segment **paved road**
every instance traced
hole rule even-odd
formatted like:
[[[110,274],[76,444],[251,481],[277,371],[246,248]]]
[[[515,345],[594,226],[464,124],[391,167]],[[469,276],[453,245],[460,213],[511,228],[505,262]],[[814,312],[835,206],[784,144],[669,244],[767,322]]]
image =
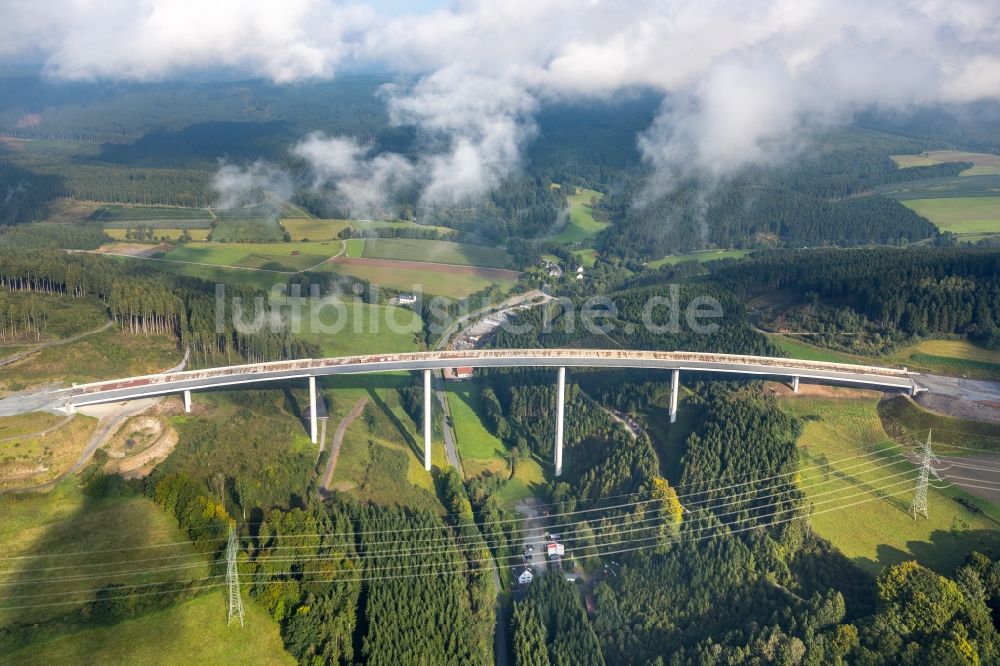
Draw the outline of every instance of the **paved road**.
[[[917,382],[928,390],[918,394],[915,400],[931,410],[959,417],[1000,423],[1000,383],[937,375],[922,375],[917,376]]]
[[[449,465],[456,469],[464,480],[464,474],[457,448],[457,441],[454,427],[448,422],[452,418],[444,384],[444,380],[439,372],[433,372],[432,377],[432,387],[439,405],[440,419],[446,455]]]
[[[362,414],[367,402],[367,398],[360,398],[354,405],[349,413],[341,420],[334,434],[330,453],[324,473],[319,488],[319,492],[322,497],[329,492],[332,479],[341,446],[346,430],[352,422]]]

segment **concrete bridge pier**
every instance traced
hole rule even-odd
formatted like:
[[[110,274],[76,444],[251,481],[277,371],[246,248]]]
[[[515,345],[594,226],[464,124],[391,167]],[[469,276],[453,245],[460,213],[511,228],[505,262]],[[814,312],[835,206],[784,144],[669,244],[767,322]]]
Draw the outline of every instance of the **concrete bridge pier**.
[[[431,457],[432,453],[431,442],[431,370],[425,369],[423,372],[424,394],[424,409],[423,416],[424,438],[424,469],[429,472],[431,469]]]
[[[679,370],[672,370],[670,404],[669,413],[671,424],[676,422],[678,404],[679,384]]]
[[[309,378],[310,410],[310,429],[311,443],[318,443],[318,417],[317,410],[316,377],[312,375]]]
[[[562,471],[563,437],[564,412],[565,394],[565,367],[558,367],[557,403],[556,436],[554,458],[555,476],[560,476]]]
[[[191,412],[191,390],[184,390],[183,393],[184,410],[187,414]]]
[[[798,393],[799,391],[799,387],[800,379],[798,376],[794,376],[792,382],[792,387],[793,393]]]

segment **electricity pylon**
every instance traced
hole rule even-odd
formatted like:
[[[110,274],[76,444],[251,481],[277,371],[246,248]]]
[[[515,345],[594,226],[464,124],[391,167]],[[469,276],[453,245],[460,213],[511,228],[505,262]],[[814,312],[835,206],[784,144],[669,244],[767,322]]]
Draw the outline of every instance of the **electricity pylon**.
[[[928,516],[928,488],[932,457],[931,442],[931,431],[928,429],[928,434],[921,459],[921,464],[911,508],[912,517],[916,519],[918,513],[923,515],[926,519]]]
[[[228,614],[227,626],[231,626],[234,618],[238,618],[241,628],[244,623],[244,612],[240,592],[237,564],[238,545],[234,529],[231,527],[226,551],[227,559],[227,569],[226,580],[229,591]]]

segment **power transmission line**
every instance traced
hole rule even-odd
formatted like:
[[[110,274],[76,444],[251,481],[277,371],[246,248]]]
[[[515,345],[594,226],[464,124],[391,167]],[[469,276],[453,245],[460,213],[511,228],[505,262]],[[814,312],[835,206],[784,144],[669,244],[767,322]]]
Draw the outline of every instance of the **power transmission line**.
[[[757,488],[726,496],[724,501],[714,498],[708,498],[684,504],[685,511],[690,514],[699,511],[722,508],[751,501],[770,499],[792,492],[810,490],[838,481],[835,477],[800,486],[794,478],[767,489],[770,493],[762,493]],[[439,547],[452,547],[485,538],[477,530],[477,534],[465,536],[452,536],[447,533],[418,540],[371,541],[365,543],[365,547],[374,550],[378,546],[392,546],[402,543],[408,546],[406,553],[415,555],[432,554]],[[204,566],[204,561],[182,565],[151,568],[140,568],[123,571],[39,579],[34,582],[60,582],[108,577],[112,576],[169,571]],[[837,469],[842,472],[865,467],[861,472],[869,473],[902,464],[909,461],[898,460],[877,465],[878,461],[868,461]],[[353,539],[350,544],[335,544],[323,543],[293,546],[270,546],[266,551],[315,549],[349,545],[354,545]],[[543,525],[542,528],[558,527],[563,534],[573,534],[574,530],[564,531],[575,525],[588,525],[607,518],[596,516],[564,524]],[[17,572],[23,573],[105,566],[107,563],[89,563],[75,566],[69,565],[23,570]],[[192,556],[185,555],[122,561],[118,564],[127,565]],[[880,478],[885,480],[912,473],[912,468]],[[811,499],[842,491],[842,488],[829,491],[811,494]],[[649,500],[622,505],[630,507],[660,500]],[[22,580],[4,583],[0,585],[19,585],[29,581]],[[511,531],[515,533],[526,532],[528,528],[521,527]],[[435,528],[446,533],[449,526],[442,525]],[[568,512],[545,517],[550,518],[571,514]],[[310,535],[311,536],[346,536],[340,534]],[[701,493],[694,493],[700,495],[714,493],[715,489]],[[655,516],[637,522],[653,520]],[[762,508],[769,505],[762,505],[755,508]],[[283,535],[290,537],[303,535]],[[779,490],[783,486],[791,487]]]
[[[190,540],[109,549],[59,552],[55,553],[0,557],[0,562],[58,557],[69,557],[93,554],[102,554],[178,546],[190,546]],[[714,488],[709,488],[679,496],[679,498],[729,489],[789,476],[793,476],[802,472],[825,468],[851,460],[879,455],[883,451],[874,451],[866,453],[854,455],[821,464],[767,477],[756,478],[745,482]],[[390,529],[352,533],[358,535],[374,533],[389,533],[396,534],[435,529],[435,527]],[[652,490],[645,490],[591,499],[577,500],[582,503],[596,502],[616,498],[648,494]],[[600,507],[550,515],[566,515],[611,509],[636,504],[632,503]],[[744,478],[754,476],[753,472],[741,475],[730,475],[719,477],[718,480]],[[881,441],[874,444],[890,443],[901,444],[895,440],[909,437],[906,435]],[[704,485],[701,483],[687,483],[670,487],[674,489]],[[274,538],[290,538],[294,536],[326,536],[325,533],[315,535],[274,535]],[[228,541],[227,537],[200,540],[206,543]],[[560,506],[564,503],[551,503],[549,504],[537,504],[535,507]],[[258,523],[233,523],[238,526],[256,526]],[[901,457],[906,454],[894,453],[885,457]],[[242,540],[252,540],[252,536],[237,537]],[[519,519],[511,519],[503,522],[517,522]],[[459,515],[454,513],[447,513],[443,516]],[[178,555],[170,557],[184,557],[188,555]]]
[[[797,506],[775,511],[763,516],[750,516],[718,525],[709,525],[695,529],[688,529],[682,533],[685,538],[673,539],[671,541],[686,541],[688,535],[714,530],[722,527],[741,524],[753,520],[761,520],[771,518],[777,515],[796,511],[802,508]],[[284,562],[301,563],[311,561],[331,561],[345,559],[343,553],[332,557],[328,555],[276,558],[268,558],[264,561],[271,563]],[[734,511],[719,513],[711,513],[705,517],[687,521],[688,525],[703,521],[716,520],[724,516],[730,516],[742,513],[745,509],[739,509]],[[8,596],[7,599],[38,597],[64,596],[71,594],[81,594],[85,591],[72,590],[72,591],[23,595]],[[812,503],[810,507],[821,506],[868,494],[868,491],[864,490],[845,497],[837,497],[819,502]],[[659,529],[663,524],[656,524],[643,527],[635,527],[612,534],[596,536],[605,536],[616,537],[622,534],[655,529]],[[485,563],[494,560],[515,560],[520,559],[520,555],[513,555],[500,558],[489,558],[477,560],[466,560],[464,564]],[[389,569],[405,569],[424,565],[418,562],[396,567],[379,567],[378,569],[383,571]],[[912,482],[913,478],[906,478],[879,489],[880,491],[903,484],[908,484]],[[453,552],[457,546],[452,545],[444,550],[433,553],[425,553],[426,555],[448,553]],[[150,584],[120,585],[120,589],[147,587]],[[847,490],[847,487],[813,496],[817,497]],[[665,520],[661,515],[638,522],[659,521]],[[409,557],[411,553],[404,551],[391,553],[392,556],[404,556]],[[778,503],[770,503],[756,508],[763,509],[778,507]],[[883,478],[887,479],[913,473],[913,469],[908,471]],[[768,527],[788,520],[762,525],[758,525],[755,527]],[[614,530],[616,526],[608,526],[597,530]],[[369,557],[385,556],[384,554],[370,553]],[[262,574],[246,574],[242,577],[258,575]],[[730,502],[721,506],[731,505],[737,502]],[[892,493],[885,496],[893,496],[901,493]],[[358,555],[347,559],[357,559]],[[204,580],[212,580],[212,576]],[[654,538],[661,538],[660,534]],[[824,513],[824,510],[816,513]],[[583,520],[581,524],[588,522]],[[221,578],[220,575],[213,578]],[[880,499],[878,496],[873,499]],[[910,492],[906,490],[900,492]]]
[[[240,579],[237,564],[238,547],[235,530],[231,526],[227,548],[227,565],[226,582],[229,588],[228,603],[228,613],[227,626],[231,625],[234,619],[238,619],[242,629],[244,623],[244,611],[240,593]]]
[[[373,582],[383,580],[418,578],[428,576],[440,576],[440,572],[433,571],[413,574],[351,578],[343,578],[307,581],[311,583],[363,582]],[[159,595],[181,590],[198,591],[216,588],[226,583],[209,583],[207,582],[221,577],[211,577],[204,579],[186,582],[188,586],[192,583],[207,583],[197,587],[187,587],[180,590],[148,592],[106,598],[109,600],[116,599],[125,599],[142,596]],[[865,500],[802,515],[770,523],[765,527],[770,527],[808,518],[812,516],[850,508],[882,499],[882,497],[872,497]],[[0,607],[4,611],[79,604],[76,600],[16,606]],[[599,557],[638,551],[661,546],[662,544],[648,545],[594,553],[594,556]],[[764,527],[766,525],[754,525],[727,531],[725,535],[737,534]],[[700,541],[723,535],[722,533],[715,535],[711,534],[688,540],[682,539],[674,540],[673,543]],[[270,584],[302,584],[297,580],[275,580],[266,582]],[[911,492],[905,489],[898,492],[888,494],[884,497],[893,497]],[[245,574],[244,578],[253,574]],[[90,590],[95,593],[100,590]],[[420,563],[413,566],[422,566]]]
[[[924,445],[916,488],[911,506],[911,514],[915,520],[919,513],[928,519],[928,487],[932,456],[931,445],[931,431],[928,431],[927,439]]]

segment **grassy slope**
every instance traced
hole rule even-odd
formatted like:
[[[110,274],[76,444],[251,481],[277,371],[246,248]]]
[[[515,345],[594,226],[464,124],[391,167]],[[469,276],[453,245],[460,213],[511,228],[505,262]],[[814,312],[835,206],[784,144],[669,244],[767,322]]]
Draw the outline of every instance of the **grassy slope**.
[[[165,335],[130,336],[113,329],[67,344],[49,348],[5,368],[0,378],[0,391],[7,390],[13,391],[53,382],[78,383],[157,372],[176,365],[182,357],[173,338]]]
[[[817,507],[817,511],[877,497],[881,498],[848,509],[815,514],[811,524],[819,535],[828,539],[861,567],[875,574],[881,567],[912,558],[941,572],[952,571],[973,548],[997,553],[1000,548],[1000,532],[995,521],[986,515],[1000,516],[995,506],[953,489],[943,490],[931,488],[929,494],[929,518],[914,520],[908,512],[914,484],[906,480],[915,477],[914,467],[904,459],[890,456],[901,451],[898,446],[889,444],[876,411],[877,399],[819,398],[802,396],[790,398],[785,404],[788,410],[804,419],[804,430],[799,440],[802,462],[801,484],[811,502],[828,502]],[[988,513],[974,513],[955,500],[961,497]],[[869,458],[844,459],[868,453],[877,453]],[[857,467],[853,466],[867,461],[880,461]],[[819,465],[825,465],[822,469],[806,470]]]
[[[747,254],[749,250],[730,249],[725,250],[707,250],[679,255],[670,255],[661,259],[647,263],[647,267],[654,269],[658,268],[664,265],[671,265],[688,261],[695,261],[704,262],[728,258],[741,258]]]
[[[576,194],[570,194],[566,197],[569,204],[569,218],[565,227],[548,240],[555,243],[574,243],[582,241],[594,236],[607,227],[607,223],[596,220],[593,216],[591,204],[592,199],[604,197],[602,193],[588,189],[577,189]]]
[[[975,234],[979,235],[986,234],[1000,233],[1000,197],[955,197],[949,198],[912,199],[901,202],[905,205],[931,221],[943,231],[948,231],[961,235]]]
[[[391,238],[374,238],[365,240],[364,257],[371,258],[425,262],[475,266],[491,268],[511,268],[511,258],[504,250],[497,248],[457,243],[449,241]]]
[[[979,449],[985,451],[1000,451],[1000,428],[996,424],[937,414],[924,409],[907,396],[899,396],[879,403],[878,412],[884,429],[894,437],[917,433],[925,433],[928,428],[932,430],[933,449],[939,454],[958,455],[971,454],[964,448]],[[949,443],[961,448],[959,449],[950,448]]]
[[[9,437],[34,433],[50,428],[63,421],[64,417],[46,412],[32,412],[19,415],[0,417],[0,439],[4,439]]]
[[[97,427],[97,419],[77,414],[70,422],[55,430],[42,435],[21,437],[0,443],[0,489],[29,487],[51,481],[68,470],[79,458]]]
[[[140,584],[161,581],[180,581],[204,578],[209,573],[204,558],[196,553],[171,518],[150,500],[142,497],[95,499],[84,496],[73,480],[67,480],[48,493],[16,496],[0,494],[0,508],[4,517],[0,524],[0,543],[4,544],[4,557],[27,557],[31,559],[5,561],[0,572],[0,582],[17,584],[3,587],[1,607],[69,601],[67,605],[5,611],[0,609],[0,627],[12,624],[38,622],[65,614],[80,604],[93,600],[93,591],[109,583]],[[130,559],[171,556],[170,564],[191,567],[139,574],[113,575]],[[40,572],[36,570],[50,567],[61,567],[55,571]],[[66,557],[63,553],[90,553]],[[78,580],[46,580],[55,577]],[[178,545],[167,547],[155,547],[166,543]]]
[[[328,426],[328,447],[339,423],[349,412],[358,399],[365,398],[376,415],[375,431],[370,431],[364,415],[355,420],[346,431],[333,479],[333,487],[358,497],[384,503],[427,508],[439,512],[443,510],[435,496],[433,478],[423,469],[422,434],[400,404],[395,387],[410,385],[414,381],[407,373],[364,376],[327,377],[322,380],[332,401]],[[436,417],[432,445],[432,464],[443,469],[447,464]]]
[[[787,353],[791,358],[831,362],[854,363],[877,363],[892,366],[906,367],[912,370],[963,376],[981,379],[1000,379],[1000,352],[986,349],[962,340],[926,340],[899,349],[886,356],[870,358],[829,349],[810,344],[805,336],[770,335],[769,340]]]
[[[169,608],[107,627],[95,627],[59,636],[43,642],[35,643],[8,656],[10,663],[80,664],[84,663],[127,664],[252,664],[294,664],[295,660],[284,650],[278,626],[267,614],[244,595],[245,627],[226,627],[226,598],[221,590]]]
[[[469,476],[474,476],[486,469],[505,472],[507,468],[501,457],[505,448],[498,438],[489,432],[484,425],[479,415],[481,411],[479,385],[472,381],[448,381],[447,386],[448,399],[454,422],[458,447],[465,472]]]
[[[253,502],[259,506],[286,505],[292,496],[305,496],[314,474],[317,446],[311,443],[306,423],[295,414],[304,412],[309,403],[305,380],[299,383],[289,382],[282,388],[255,389],[200,393],[195,396],[193,413],[170,417],[169,422],[178,431],[179,441],[172,453],[159,467],[165,473],[179,471],[197,479],[208,480],[217,472],[233,478],[241,477],[253,481]]]

